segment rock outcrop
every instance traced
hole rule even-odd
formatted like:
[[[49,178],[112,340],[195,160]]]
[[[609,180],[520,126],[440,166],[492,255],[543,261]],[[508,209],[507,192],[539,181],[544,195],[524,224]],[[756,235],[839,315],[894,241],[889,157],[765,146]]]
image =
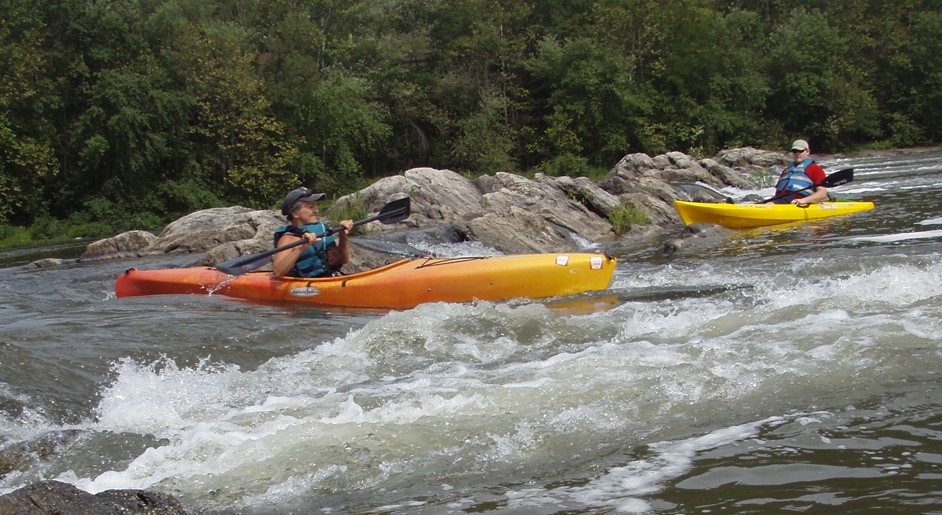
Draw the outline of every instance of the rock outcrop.
[[[81,257],[82,260],[92,261],[102,259],[110,259],[130,257],[139,257],[142,250],[153,244],[157,237],[149,232],[141,230],[132,230],[113,237],[97,241],[89,244]]]

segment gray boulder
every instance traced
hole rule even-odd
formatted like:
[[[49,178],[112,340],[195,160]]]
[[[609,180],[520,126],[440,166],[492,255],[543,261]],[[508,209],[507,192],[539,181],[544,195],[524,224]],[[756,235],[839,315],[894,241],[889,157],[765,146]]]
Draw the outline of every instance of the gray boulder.
[[[787,166],[790,161],[790,157],[783,152],[777,152],[758,149],[751,147],[743,147],[720,151],[717,156],[717,160],[728,166],[732,167],[769,169],[767,168],[779,169]]]
[[[510,173],[498,173],[492,176],[482,176],[476,182],[484,193],[485,203],[489,209],[487,216],[497,222],[504,215],[513,220],[523,221],[528,219],[514,209],[522,210],[543,220],[542,226],[548,224],[555,236],[550,238],[550,233],[542,234],[538,241],[544,241],[546,245],[532,248],[531,252],[551,252],[555,249],[574,247],[571,235],[576,234],[593,241],[608,239],[613,235],[611,225],[603,214],[591,209],[584,203],[584,199],[569,194],[565,186],[559,186],[557,179],[537,173],[535,181]],[[513,234],[510,238],[503,236],[497,237],[498,233],[490,232],[478,234],[473,231],[478,239],[504,252],[518,244],[519,236]],[[525,227],[520,227],[514,232],[524,233]],[[533,228],[533,223],[527,223],[528,227]]]
[[[379,211],[387,202],[408,196],[411,200],[411,214],[408,220],[397,226],[385,226],[379,222],[374,222],[366,226],[367,232],[373,233],[401,230],[402,226],[417,228],[470,220],[484,213],[483,194],[470,179],[449,170],[440,170],[429,168],[417,168],[408,170],[401,175],[383,178],[357,192],[340,198],[332,206],[328,215],[350,207],[359,205],[374,213]]]
[[[728,185],[743,189],[754,189],[758,185],[746,178],[739,172],[728,166],[722,164],[712,159],[704,159],[699,162],[700,165],[719,181],[720,185]]]
[[[132,257],[140,257],[142,251],[150,246],[157,240],[157,236],[149,232],[141,230],[132,230],[113,237],[97,241],[88,245],[79,260],[86,261]]]
[[[265,237],[270,240],[275,229],[285,224],[285,218],[270,210],[254,210],[244,207],[237,206],[231,207],[206,209],[189,214],[169,224],[143,252],[149,254],[184,253],[202,253],[228,242],[237,242]]]
[[[611,227],[601,212],[615,204],[614,197],[596,186],[589,188],[584,181],[580,182],[588,193],[581,199],[570,193],[577,187],[573,178],[566,178],[558,184],[554,178],[538,175],[535,181],[515,174],[499,173],[472,181],[452,171],[427,168],[407,170],[403,175],[385,178],[356,193],[338,199],[331,211],[360,202],[371,211],[378,211],[386,202],[406,196],[411,198],[411,215],[405,223],[407,227],[423,228],[445,225],[457,227],[458,232],[473,240],[505,253],[525,252],[540,252],[578,248],[571,236],[576,232],[591,241],[611,237]],[[373,224],[376,232],[388,231],[392,228]],[[592,201],[591,206],[583,201]]]

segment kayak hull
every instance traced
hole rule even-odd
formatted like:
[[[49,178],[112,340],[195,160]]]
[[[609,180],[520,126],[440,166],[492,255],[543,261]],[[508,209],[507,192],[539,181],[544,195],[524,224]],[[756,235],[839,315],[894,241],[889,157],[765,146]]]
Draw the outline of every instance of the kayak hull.
[[[427,302],[468,302],[476,300],[495,301],[517,298],[547,298],[609,288],[616,263],[615,259],[601,254],[573,253],[569,254],[540,254],[463,258],[434,258],[404,259],[377,269],[339,277],[311,278],[274,277],[270,272],[251,272],[234,277],[209,267],[150,270],[130,269],[116,278],[115,289],[117,297],[166,294],[184,294],[221,295],[255,301],[284,301],[308,303],[313,305],[356,308],[405,309]]]
[[[734,229],[743,229],[819,219],[874,209],[873,202],[825,202],[801,206],[790,204],[749,204],[705,203],[676,200],[673,205],[685,224],[704,223],[715,224]]]

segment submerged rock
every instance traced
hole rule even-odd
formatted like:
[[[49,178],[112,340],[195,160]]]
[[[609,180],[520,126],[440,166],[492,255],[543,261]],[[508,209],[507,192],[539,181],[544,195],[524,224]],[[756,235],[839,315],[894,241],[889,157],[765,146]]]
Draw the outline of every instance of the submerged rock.
[[[77,438],[81,432],[77,430],[64,430],[62,431],[51,431],[29,441],[10,444],[0,449],[0,480],[15,471],[26,471],[38,461],[44,460],[52,456],[64,446],[66,446]],[[0,513],[8,513],[1,509]]]
[[[39,515],[62,514],[86,514],[90,515],[111,514],[173,515],[187,514],[182,504],[172,496],[168,494],[138,490],[110,490],[94,495],[79,489],[70,484],[57,481],[44,481],[32,484],[0,497],[0,513],[8,514]]]
[[[27,269],[36,269],[51,268],[60,266],[64,264],[66,260],[59,258],[44,258],[29,263],[26,266]]]

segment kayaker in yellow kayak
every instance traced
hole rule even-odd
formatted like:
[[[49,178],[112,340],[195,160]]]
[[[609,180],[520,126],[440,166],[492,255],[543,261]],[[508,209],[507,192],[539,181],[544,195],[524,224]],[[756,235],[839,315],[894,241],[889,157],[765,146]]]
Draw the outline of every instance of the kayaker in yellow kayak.
[[[293,243],[303,238],[308,240],[309,244],[297,246],[272,255],[273,271],[274,276],[311,277],[323,277],[339,273],[341,267],[349,261],[348,232],[353,226],[352,220],[344,220],[339,223],[339,230],[333,236],[321,237],[329,229],[324,223],[319,221],[317,201],[325,197],[325,193],[314,193],[306,187],[300,187],[288,193],[282,205],[282,214],[286,216],[289,224],[276,230],[274,236],[275,247],[280,247]]]
[[[823,168],[810,157],[811,152],[808,142],[804,140],[795,140],[790,151],[793,157],[793,161],[782,173],[776,185],[776,192],[771,202],[778,204],[809,204],[827,201],[829,197],[827,188],[821,185],[826,176]]]

